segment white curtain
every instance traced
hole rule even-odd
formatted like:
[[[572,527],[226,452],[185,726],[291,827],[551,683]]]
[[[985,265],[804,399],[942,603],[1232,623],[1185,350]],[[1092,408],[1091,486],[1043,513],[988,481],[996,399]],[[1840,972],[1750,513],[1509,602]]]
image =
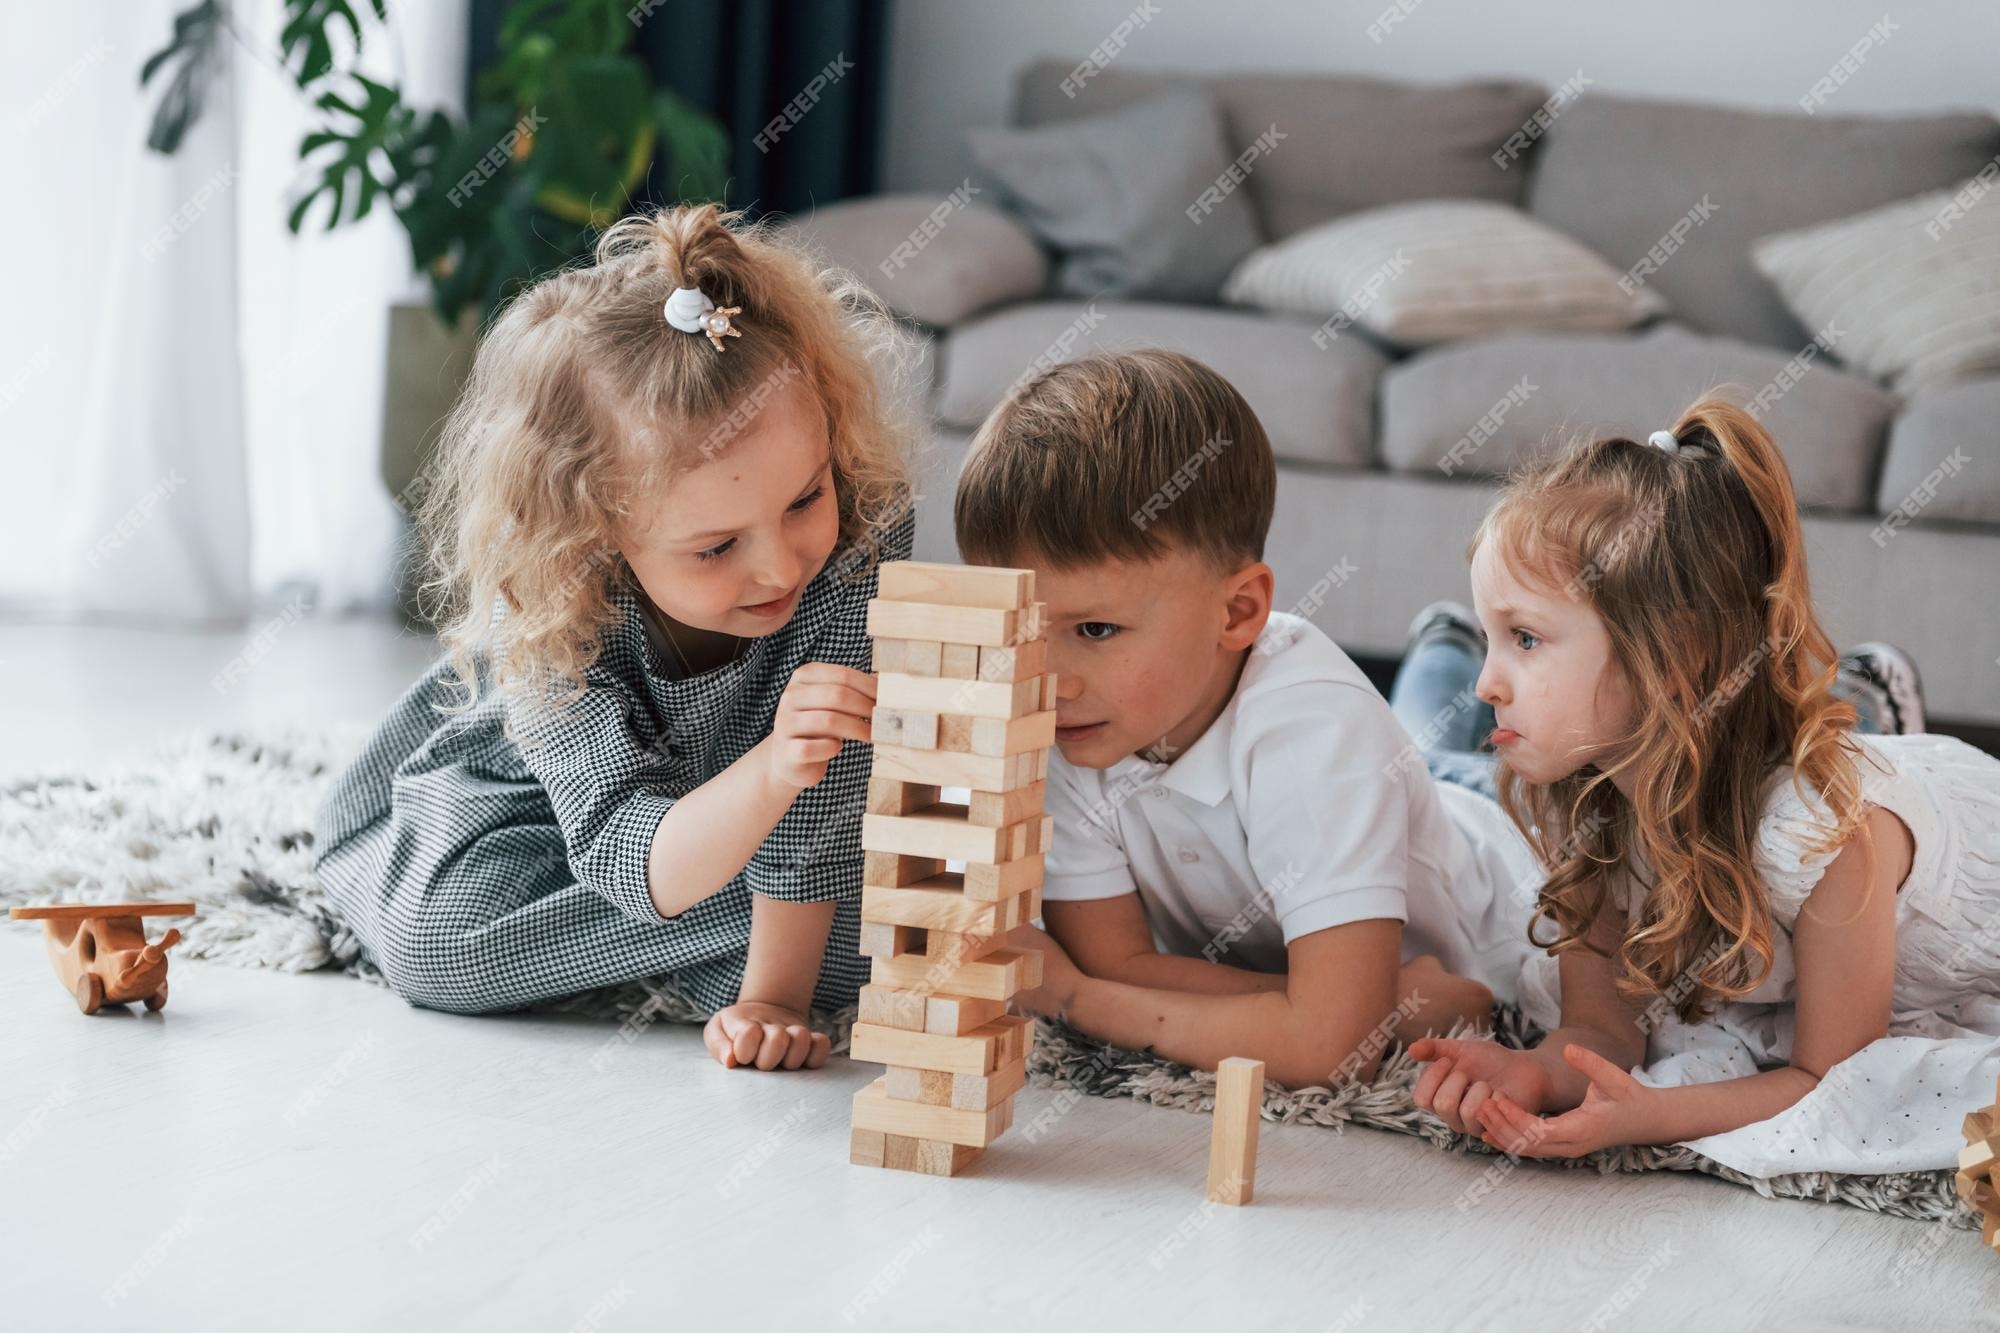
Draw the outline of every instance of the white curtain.
[[[422,298],[402,230],[387,210],[327,235],[319,212],[297,238],[283,220],[303,178],[296,146],[317,118],[278,63],[278,0],[235,0],[234,19],[243,36],[211,78],[203,116],[172,158],[143,146],[164,74],[142,93],[137,71],[192,0],[94,0],[21,8],[0,51],[0,84],[13,104],[0,136],[10,204],[0,214],[9,272],[0,338],[0,613],[181,623],[237,622],[275,604],[344,611],[388,605],[400,518],[378,477],[387,313],[393,301]],[[371,76],[400,78],[413,104],[459,106],[464,47],[463,6],[392,6],[387,30],[366,27],[359,56]]]

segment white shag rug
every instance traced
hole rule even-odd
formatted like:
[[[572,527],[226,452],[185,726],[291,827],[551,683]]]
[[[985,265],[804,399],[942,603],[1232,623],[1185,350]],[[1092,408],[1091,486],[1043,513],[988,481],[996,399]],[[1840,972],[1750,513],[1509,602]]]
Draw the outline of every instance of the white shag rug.
[[[184,926],[180,956],[296,972],[332,967],[381,984],[380,975],[330,909],[312,871],[313,814],[326,787],[368,737],[364,728],[182,737],[132,761],[15,782],[0,790],[0,907],[39,902],[192,899],[200,913]],[[1569,1163],[1529,1163],[1537,1169],[1594,1169],[1599,1172],[1692,1171],[1742,1184],[1767,1197],[1824,1200],[1914,1219],[1944,1219],[1973,1230],[1977,1219],[1956,1196],[1949,1170],[1872,1176],[1808,1173],[1756,1180],[1679,1147],[1627,1147]],[[1201,1112],[1212,1110],[1215,1076],[1141,1053],[1111,1049],[1060,1023],[1040,1022],[1028,1069],[1034,1082]],[[1352,1124],[1418,1136],[1444,1149],[1491,1155],[1483,1143],[1454,1134],[1412,1102],[1416,1066],[1398,1046],[1373,1083],[1294,1091],[1267,1086],[1264,1118],[1341,1129]],[[682,1022],[706,1017],[661,978],[577,995],[547,1008],[619,1021],[640,1011]],[[1516,1046],[1536,1038],[1509,1009],[1495,1014],[1500,1039]],[[853,1012],[822,1016],[843,1051]]]

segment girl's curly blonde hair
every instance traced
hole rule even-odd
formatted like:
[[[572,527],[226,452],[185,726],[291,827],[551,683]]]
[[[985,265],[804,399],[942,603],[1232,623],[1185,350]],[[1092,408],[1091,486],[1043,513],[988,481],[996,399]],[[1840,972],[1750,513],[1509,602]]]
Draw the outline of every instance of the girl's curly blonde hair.
[[[1718,1002],[1751,991],[1769,972],[1774,952],[1770,904],[1753,866],[1766,782],[1776,765],[1791,764],[1795,783],[1815,789],[1832,815],[1820,851],[1866,833],[1852,706],[1830,694],[1838,662],[1812,605],[1793,484],[1777,445],[1745,410],[1712,393],[1687,408],[1672,427],[1678,453],[1617,437],[1570,445],[1512,477],[1471,544],[1492,540],[1511,571],[1590,605],[1608,629],[1613,660],[1629,681],[1636,706],[1630,731],[1610,759],[1543,786],[1528,783],[1501,764],[1499,798],[1547,871],[1533,924],[1554,922],[1553,951],[1579,948],[1638,851],[1654,876],[1619,951],[1619,990],[1633,1000],[1665,995],[1683,1020],[1697,1020]],[[1634,794],[1629,802],[1611,779],[1629,774]]]
[[[848,272],[827,267],[769,226],[705,203],[628,216],[602,235],[592,263],[550,274],[515,296],[483,335],[466,389],[446,421],[414,518],[430,564],[419,602],[438,629],[463,699],[448,711],[468,711],[480,698],[482,673],[504,697],[574,700],[617,612],[613,599],[618,588],[636,585],[612,535],[636,497],[721,454],[775,389],[794,382],[810,389],[826,414],[839,516],[836,571],[851,578],[873,567],[882,535],[908,512],[916,433],[905,387],[914,347],[884,306]],[[741,307],[724,351],[663,321],[663,304],[676,288],[697,287],[719,307]]]

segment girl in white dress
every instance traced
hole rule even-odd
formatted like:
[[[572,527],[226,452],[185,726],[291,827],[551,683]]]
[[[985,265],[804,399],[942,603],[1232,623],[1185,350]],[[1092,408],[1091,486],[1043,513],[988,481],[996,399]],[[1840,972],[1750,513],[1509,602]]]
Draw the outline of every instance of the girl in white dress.
[[[1533,927],[1548,952],[1522,981],[1528,1014],[1554,1029],[1536,1049],[1515,1052],[1489,1042],[1421,1040],[1416,1100],[1448,1123],[1513,1154],[1568,1158],[1612,1145],[1680,1142],[1751,1175],[1807,1170],[1890,1171],[1951,1166],[1964,1113],[1992,1101],[2000,1065],[2000,761],[1945,736],[1855,734],[1853,708],[1834,695],[1835,654],[1812,608],[1793,486],[1776,444],[1746,412],[1710,396],[1643,443],[1618,437],[1570,447],[1511,481],[1472,543],[1472,585],[1488,648],[1475,692],[1494,708],[1500,799],[1546,869]]]

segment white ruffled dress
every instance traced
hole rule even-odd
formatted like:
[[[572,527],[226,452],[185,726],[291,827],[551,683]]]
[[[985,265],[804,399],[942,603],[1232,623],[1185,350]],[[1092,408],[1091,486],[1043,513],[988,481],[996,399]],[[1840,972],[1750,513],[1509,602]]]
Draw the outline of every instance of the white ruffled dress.
[[[1896,971],[1889,1033],[1835,1067],[1802,1101],[1768,1121],[1690,1142],[1687,1147],[1758,1178],[1805,1170],[1875,1174],[1956,1166],[1964,1114],[1994,1102],[2000,1073],[2000,761],[1956,739],[1936,735],[1860,736],[1864,798],[1898,815],[1914,838],[1914,859],[1896,909]],[[1645,1065],[1631,1072],[1649,1085],[1674,1086],[1750,1075],[1788,1062],[1793,1041],[1796,974],[1791,934],[1801,908],[1838,849],[1821,853],[1808,850],[1831,823],[1816,791],[1802,797],[1787,766],[1774,773],[1766,795],[1756,860],[1777,924],[1772,972],[1756,990],[1691,1026],[1669,1016],[1650,1036]],[[1553,1029],[1560,1017],[1556,959],[1539,953],[1523,973],[1523,1003],[1529,1017]]]

